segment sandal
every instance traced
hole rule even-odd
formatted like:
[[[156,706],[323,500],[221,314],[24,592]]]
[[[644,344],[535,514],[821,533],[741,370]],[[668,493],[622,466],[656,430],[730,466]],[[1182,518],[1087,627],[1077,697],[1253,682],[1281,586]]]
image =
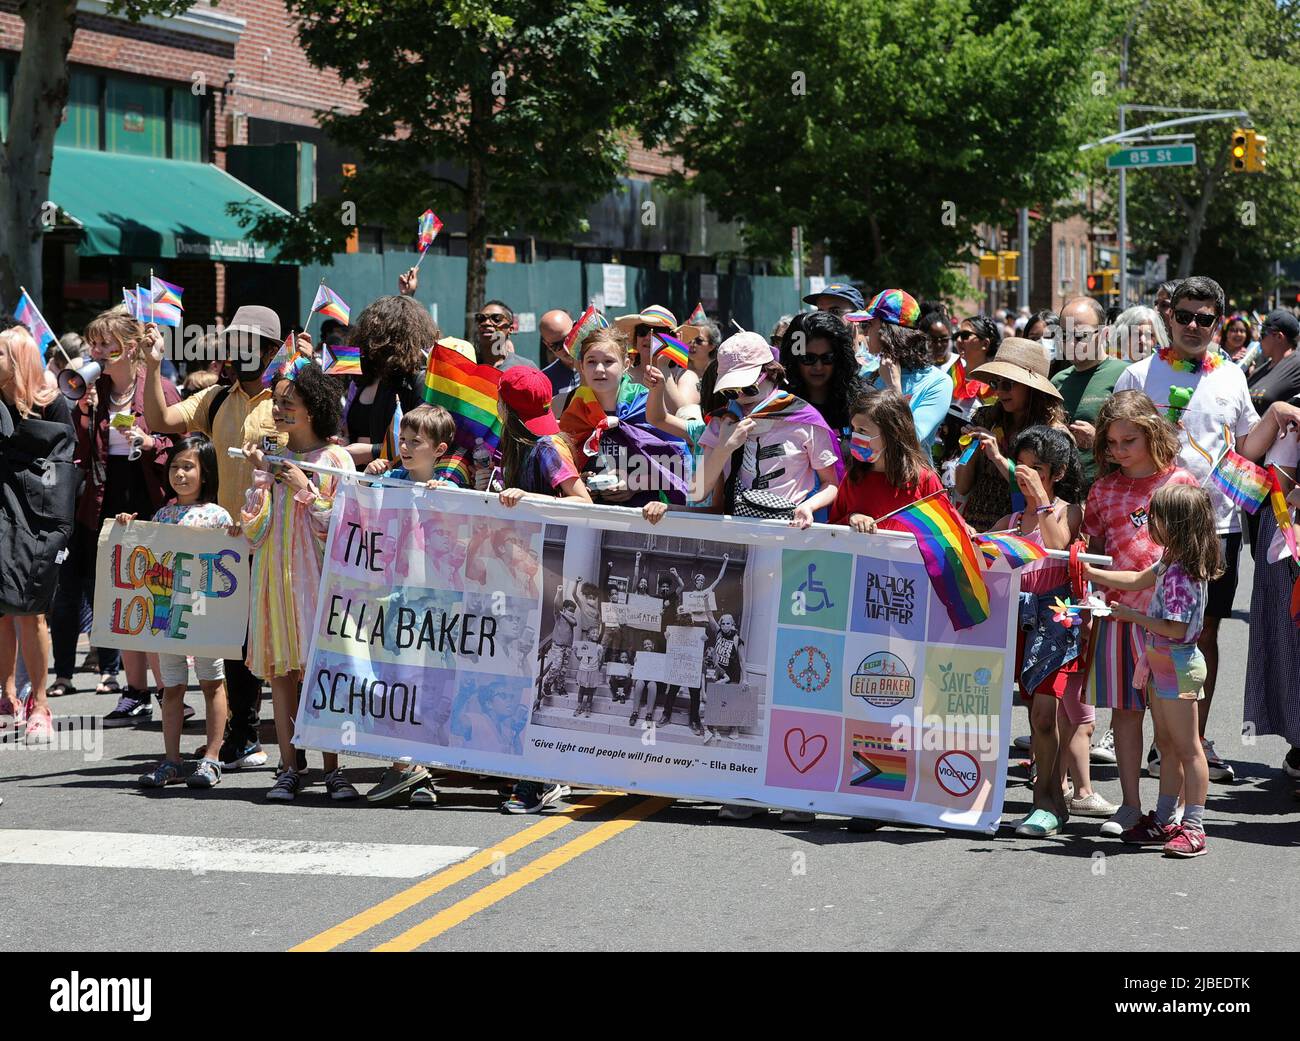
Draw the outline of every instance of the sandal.
[[[109,694],[118,695],[121,693],[121,687],[116,675],[102,675],[95,692],[98,695],[105,695]]]
[[[1017,835],[1040,838],[1053,836],[1059,833],[1061,824],[1058,818],[1051,812],[1043,809],[1036,809],[1014,830]]]
[[[66,681],[59,679],[47,689],[47,697],[51,698],[74,695],[78,692],[74,685],[70,681]]]

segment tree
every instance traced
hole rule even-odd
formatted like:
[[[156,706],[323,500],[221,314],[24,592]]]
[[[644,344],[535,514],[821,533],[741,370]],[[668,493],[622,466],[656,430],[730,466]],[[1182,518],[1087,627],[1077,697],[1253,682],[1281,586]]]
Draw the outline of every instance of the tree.
[[[1115,57],[1104,50],[1123,25],[1117,0],[773,0],[762,3],[736,1],[729,4],[720,23],[725,48],[723,102],[678,148],[696,186],[724,219],[741,219],[754,252],[779,255],[788,252],[791,226],[803,225],[806,242],[827,239],[838,268],[875,286],[900,285],[925,295],[960,291],[953,261],[971,257],[979,224],[1006,224],[1018,206],[1046,206],[1067,194],[1078,166],[1077,146],[1102,126],[1109,101],[1103,94],[1114,81]]]
[[[417,217],[425,208],[466,213],[468,241],[467,318],[484,304],[488,235],[523,226],[541,236],[562,237],[577,230],[584,209],[615,187],[625,167],[630,133],[652,146],[698,118],[711,100],[708,56],[713,0],[672,0],[654,5],[653,17],[597,0],[553,4],[542,0],[396,0],[384,3],[288,0],[289,10],[300,20],[299,39],[313,65],[331,68],[359,88],[363,109],[355,114],[329,113],[321,121],[335,142],[358,153],[357,170],[338,197],[321,200],[287,217],[240,215],[258,237],[279,243],[283,256],[327,263],[348,237],[350,217],[402,231],[413,240]]]
[[[1198,161],[1191,167],[1139,170],[1128,177],[1128,214],[1130,237],[1140,253],[1170,255],[1170,273],[1183,278],[1195,271],[1212,275],[1233,296],[1255,300],[1272,281],[1273,260],[1294,256],[1300,239],[1300,196],[1295,186],[1300,167],[1300,69],[1294,65],[1294,51],[1300,40],[1300,5],[1272,0],[1154,0],[1140,14],[1130,48],[1129,101],[1140,104],[1207,109],[1244,109],[1252,115],[1254,128],[1268,138],[1267,171],[1261,174],[1234,174],[1228,169],[1231,131],[1241,120],[1217,121],[1178,129],[1194,130]],[[1178,113],[1133,113],[1130,124],[1176,118]],[[1188,49],[1184,32],[1196,36],[1198,45]]]
[[[23,284],[38,298],[42,289],[41,254],[44,230],[53,215],[46,212],[55,134],[68,98],[69,79],[68,56],[77,27],[77,0],[22,0],[17,7],[24,26],[23,42],[14,77],[7,134],[0,150],[0,299],[12,308]],[[109,0],[108,12],[136,21],[148,14],[171,16],[191,8],[194,0]]]

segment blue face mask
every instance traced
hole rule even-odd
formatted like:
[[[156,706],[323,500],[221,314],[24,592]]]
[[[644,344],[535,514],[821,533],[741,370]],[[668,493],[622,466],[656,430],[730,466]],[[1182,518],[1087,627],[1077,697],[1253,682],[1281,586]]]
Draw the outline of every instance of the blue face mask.
[[[737,420],[744,419],[744,414],[743,409],[739,401],[733,399],[728,402],[726,408]]]
[[[851,437],[850,446],[850,454],[855,460],[869,465],[879,456],[872,443],[874,438],[854,431]]]

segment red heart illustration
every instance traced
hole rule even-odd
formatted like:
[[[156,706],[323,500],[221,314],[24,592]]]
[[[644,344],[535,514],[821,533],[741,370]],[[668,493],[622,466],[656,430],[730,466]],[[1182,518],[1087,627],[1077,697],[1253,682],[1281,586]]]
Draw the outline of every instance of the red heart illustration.
[[[794,768],[802,774],[812,769],[828,750],[828,738],[824,735],[818,734],[808,737],[803,729],[797,727],[787,731],[784,741],[784,748],[787,759]],[[792,739],[797,737],[797,749],[792,755]],[[820,748],[814,753],[810,746],[815,747],[820,742]]]

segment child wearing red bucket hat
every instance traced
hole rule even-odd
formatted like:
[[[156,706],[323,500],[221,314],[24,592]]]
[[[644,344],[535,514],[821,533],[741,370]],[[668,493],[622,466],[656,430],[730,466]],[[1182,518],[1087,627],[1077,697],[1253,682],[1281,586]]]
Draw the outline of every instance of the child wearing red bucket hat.
[[[550,410],[552,387],[549,379],[538,369],[518,365],[503,373],[498,390],[498,410],[503,426],[500,443],[503,490],[500,494],[501,505],[512,507],[527,496],[555,497],[563,500],[588,503],[592,501],[573,459],[567,443],[559,434],[559,424]]]

